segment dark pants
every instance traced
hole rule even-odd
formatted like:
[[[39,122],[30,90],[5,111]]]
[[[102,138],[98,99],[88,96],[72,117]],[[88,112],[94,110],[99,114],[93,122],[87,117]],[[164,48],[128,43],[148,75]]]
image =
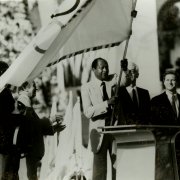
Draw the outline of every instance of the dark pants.
[[[114,153],[112,156],[112,143],[114,139],[112,136],[113,135],[104,135],[102,144],[100,150],[99,149],[98,153],[94,153],[93,166],[93,176],[92,180],[106,180],[107,174],[107,152],[109,151],[110,156],[112,164],[113,165],[115,161],[115,157]],[[112,167],[112,180],[115,180],[116,173],[115,168]]]
[[[179,177],[180,179],[180,134],[178,134],[176,138],[175,144],[176,154],[177,165]]]
[[[20,164],[20,154],[19,154],[13,153],[15,154],[11,154],[3,155],[3,160],[4,168],[2,174],[1,180],[19,180],[18,172]]]
[[[35,157],[28,155],[26,158],[27,171],[27,175],[29,180],[38,180],[37,174],[37,170],[40,163],[41,158]]]

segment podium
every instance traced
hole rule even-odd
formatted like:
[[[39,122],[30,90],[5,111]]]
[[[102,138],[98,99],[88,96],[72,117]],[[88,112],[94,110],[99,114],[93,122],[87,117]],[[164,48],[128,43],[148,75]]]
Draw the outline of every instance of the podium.
[[[180,128],[179,126],[173,126],[151,125],[123,125],[119,126],[111,126],[99,127],[103,134],[111,134],[115,137],[116,157],[116,180],[179,180],[177,164],[176,156],[175,143],[176,137],[179,132]]]

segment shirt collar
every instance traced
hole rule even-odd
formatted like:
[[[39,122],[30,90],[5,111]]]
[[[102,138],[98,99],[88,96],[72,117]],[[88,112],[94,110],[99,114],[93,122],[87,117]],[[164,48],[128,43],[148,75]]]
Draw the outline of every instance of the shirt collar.
[[[165,90],[165,92],[168,97],[172,97],[173,94],[176,98],[177,94],[176,92],[174,93],[173,93],[167,90]]]
[[[132,92],[132,91],[134,88],[136,92],[137,91],[137,87],[136,86],[132,87],[133,86],[127,86],[126,88],[128,92]]]
[[[172,96],[174,95],[174,98],[177,99],[177,93],[171,93],[170,91],[166,90],[165,92],[167,96],[170,101],[172,100]]]
[[[100,87],[102,82],[106,82],[104,81],[102,81],[96,78],[95,79],[96,84]]]

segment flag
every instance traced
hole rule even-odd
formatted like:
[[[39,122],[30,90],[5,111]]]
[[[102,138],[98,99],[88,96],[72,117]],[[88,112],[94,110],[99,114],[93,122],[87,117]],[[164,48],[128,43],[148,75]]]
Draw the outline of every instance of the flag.
[[[55,161],[55,165],[54,169],[51,169],[51,173],[46,176],[45,178],[45,176],[41,179],[51,180],[49,179],[58,180],[64,180],[68,179],[74,175],[84,176],[88,179],[92,179],[92,163],[93,155],[90,149],[86,149],[83,145],[82,140],[82,123],[81,114],[80,103],[80,99],[78,96],[77,101],[73,108],[73,101],[72,92],[70,92],[70,96],[69,103],[67,107],[64,119],[64,124],[66,124],[66,130],[62,131],[59,137],[59,142]]]
[[[138,0],[137,3],[136,7],[139,11],[137,17],[133,23],[133,34],[132,34],[128,49],[127,55],[129,59],[130,60],[136,63],[139,67],[139,73],[138,82],[137,82],[139,86],[149,90],[150,94],[151,98],[152,97],[160,93],[161,93],[161,88],[159,66],[159,58],[157,26],[157,1],[155,0]]]
[[[42,160],[42,164],[40,174],[40,179],[44,180],[45,177],[51,172],[54,167],[55,155],[56,155],[58,142],[56,141],[58,140],[57,137],[57,132],[52,136],[48,136],[44,137],[45,147],[45,152],[44,156]],[[54,97],[52,103],[51,111],[50,115],[50,119],[54,117],[57,113],[57,102],[56,97]]]
[[[51,22],[41,29],[35,37],[30,43],[22,52],[0,79],[0,89],[4,87],[7,84],[11,84],[15,86],[20,86],[25,80],[31,81],[47,66],[53,65],[63,59],[82,53],[99,49],[117,46],[123,41],[128,38],[131,30],[131,12],[135,7],[135,0],[67,0],[62,2],[56,12],[62,12],[60,16],[54,17]]]
[[[57,64],[57,77],[58,89],[59,93],[60,91],[64,91],[65,89],[65,80],[64,73],[63,62],[61,62]]]
[[[83,160],[82,153],[82,129],[81,118],[80,103],[79,96],[77,100],[77,101],[73,108],[73,114],[72,127],[71,132],[72,130],[72,144],[70,154],[68,154],[68,158],[66,164],[66,171],[64,175],[60,177],[62,178],[60,179],[69,179],[76,174],[77,176],[79,173],[81,169],[82,171],[82,164]],[[60,162],[60,159],[59,160]]]
[[[74,143],[72,127],[73,117],[73,96],[71,90],[69,93],[69,100],[68,104],[64,118],[63,124],[67,125],[66,126],[66,128],[60,133],[59,138],[59,142],[55,159],[55,167],[47,177],[44,177],[44,179],[49,180],[51,179],[56,180],[60,180],[64,177],[67,172],[69,163],[69,155],[72,154],[73,154],[73,147]]]
[[[77,101],[73,109],[73,116],[74,120],[73,120],[74,138],[74,155],[73,153],[74,159],[72,157],[72,160],[74,160],[74,164],[72,163],[73,166],[70,167],[69,172],[71,172],[72,175],[75,171],[75,173],[82,177],[83,175],[88,180],[92,179],[92,175],[93,159],[93,155],[92,151],[88,148],[86,148],[83,146],[82,135],[82,116],[80,106],[80,97],[77,97]]]

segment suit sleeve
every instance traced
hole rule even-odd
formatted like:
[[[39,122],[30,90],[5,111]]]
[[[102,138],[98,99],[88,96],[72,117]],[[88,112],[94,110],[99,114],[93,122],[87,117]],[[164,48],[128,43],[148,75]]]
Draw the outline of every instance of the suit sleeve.
[[[156,98],[152,98],[151,101],[151,123],[154,124],[159,124],[159,122],[158,122],[161,116],[160,113],[161,115],[160,110],[159,106],[160,108],[160,106],[157,101]]]
[[[93,105],[91,101],[90,95],[88,91],[88,89],[86,85],[83,85],[81,89],[82,99],[83,107],[85,116],[88,118],[92,118],[97,116],[102,115],[106,113],[107,113],[107,108],[108,106],[107,101],[104,101],[100,103]]]
[[[1,114],[7,114],[12,113],[12,112],[14,109],[14,105],[15,101],[9,89],[5,88],[0,94],[0,110]]]
[[[47,118],[43,118],[41,119],[40,120],[41,126],[43,134],[44,135],[53,135],[54,134],[53,127],[51,124],[50,120]]]
[[[29,123],[30,121],[32,128],[33,126],[32,130],[33,132],[36,128],[36,131],[42,131],[40,132],[44,135],[52,135],[54,134],[53,129],[51,125],[51,123],[49,119],[48,118],[44,118],[40,119],[38,115],[36,113],[33,108],[27,108],[26,113],[26,118],[27,116]]]
[[[147,97],[146,103],[147,101],[146,105],[146,109],[147,117],[151,116],[150,115],[151,107],[151,101],[149,91],[146,91],[146,97],[147,95],[146,99]]]

